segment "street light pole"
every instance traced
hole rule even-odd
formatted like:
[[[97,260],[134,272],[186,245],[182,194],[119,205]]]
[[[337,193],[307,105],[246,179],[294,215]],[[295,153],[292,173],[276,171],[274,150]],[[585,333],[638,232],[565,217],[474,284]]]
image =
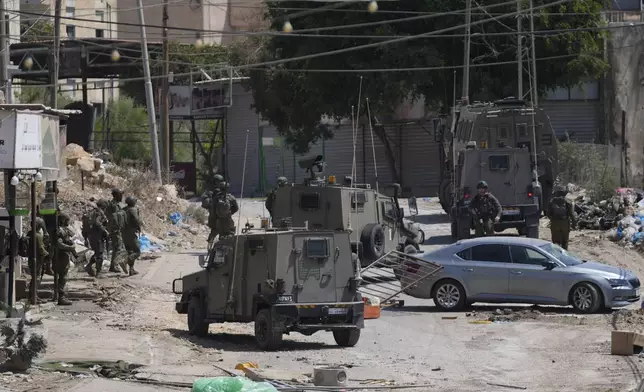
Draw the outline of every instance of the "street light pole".
[[[169,72],[169,54],[168,31],[168,0],[164,0],[163,5],[163,18],[162,22],[163,28],[163,53],[162,84],[162,91],[160,99],[161,107],[161,119],[163,127],[163,153],[164,173],[166,180],[170,180],[170,147],[169,116],[169,82],[168,78]]]
[[[157,181],[161,184],[162,178],[157,133],[156,117],[150,71],[149,56],[147,45],[147,41],[142,0],[137,1],[141,34],[142,57],[145,83],[145,88],[149,127],[154,168]]]

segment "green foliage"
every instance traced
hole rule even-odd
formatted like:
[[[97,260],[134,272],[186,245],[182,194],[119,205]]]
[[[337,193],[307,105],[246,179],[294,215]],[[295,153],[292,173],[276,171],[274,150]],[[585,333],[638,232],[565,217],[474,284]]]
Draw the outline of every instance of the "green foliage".
[[[611,159],[610,149],[615,147],[607,145],[603,145],[568,142],[563,142],[558,144],[559,166],[559,170],[558,181],[563,184],[573,183],[586,189],[594,200],[599,201],[609,198],[615,194],[615,190],[619,185],[619,162],[613,162]]]
[[[21,23],[21,36],[20,38],[21,42],[29,42],[50,40],[53,39],[54,33],[54,25],[47,20],[40,19],[32,24],[26,23]]]
[[[358,73],[316,73],[296,72],[291,69],[383,69],[443,66],[459,66],[463,64],[463,36],[439,37],[429,36],[404,42],[300,61],[293,61],[264,70],[250,71],[251,85],[258,111],[273,124],[297,152],[304,152],[310,143],[330,135],[331,130],[319,126],[320,117],[345,118],[351,117],[351,107],[357,105],[360,77],[363,76],[362,97],[369,97],[372,113],[389,114],[407,97],[425,96],[427,103],[435,108],[448,107],[453,100],[454,75],[460,83],[462,71],[449,70]],[[312,37],[277,35],[265,40],[254,39],[255,47],[243,54],[235,53],[230,57],[243,62],[280,60],[383,41],[392,38],[351,38],[346,35],[395,36],[412,36],[464,24],[463,13],[393,23],[395,19],[416,15],[420,12],[436,13],[465,9],[465,0],[407,0],[397,2],[379,2],[380,11],[373,14],[365,12],[311,12],[291,20],[295,34],[300,29],[310,29],[380,21],[393,21],[382,25],[320,31],[319,34],[346,36],[337,38]],[[607,68],[602,52],[602,34],[591,31],[576,31],[536,37],[536,58],[573,55],[565,58],[537,62],[539,87],[541,93],[556,86],[578,84],[583,77],[598,78]],[[509,35],[488,35],[492,33],[506,33],[516,28],[516,18],[512,17],[472,26],[471,64],[512,61],[516,59],[516,37]],[[535,30],[545,30],[595,27],[602,24],[600,12],[604,0],[574,0],[569,4],[550,7],[535,15]],[[470,101],[493,99],[517,94],[517,64],[485,67],[471,67]],[[290,7],[315,8],[321,6],[319,2],[285,1],[267,1],[273,29],[280,30]],[[513,4],[487,10],[494,14],[514,12],[517,5]],[[473,12],[472,22],[491,17],[479,9]],[[366,3],[358,2],[342,9],[364,11]],[[473,3],[482,6],[500,3],[502,0],[482,0]],[[444,34],[462,36],[464,28]],[[534,0],[534,6],[545,4],[546,0]],[[416,14],[400,14],[411,11]],[[523,41],[529,42],[527,34]]]
[[[127,97],[122,97],[115,101],[110,101],[107,108],[110,114],[110,138],[114,157],[118,159],[147,160],[151,159],[151,147],[150,143],[147,113],[143,107],[135,105],[134,100]],[[102,121],[97,121],[95,128],[95,140],[105,140],[105,132]]]
[[[41,87],[33,87],[24,85],[16,92],[15,97],[18,102],[28,104],[43,104],[47,106],[50,106],[49,93],[49,89]],[[63,108],[74,101],[67,93],[61,91],[58,93],[57,104],[58,108]]]

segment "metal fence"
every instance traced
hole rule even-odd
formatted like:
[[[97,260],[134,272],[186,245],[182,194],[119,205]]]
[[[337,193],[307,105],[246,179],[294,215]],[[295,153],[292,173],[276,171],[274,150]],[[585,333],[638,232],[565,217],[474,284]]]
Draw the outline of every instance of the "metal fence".
[[[569,142],[559,143],[559,173],[558,178],[559,182],[564,184],[571,183],[585,188],[599,198],[603,198],[613,193],[616,187],[620,186],[620,176],[622,168],[622,153],[621,145],[609,145]]]

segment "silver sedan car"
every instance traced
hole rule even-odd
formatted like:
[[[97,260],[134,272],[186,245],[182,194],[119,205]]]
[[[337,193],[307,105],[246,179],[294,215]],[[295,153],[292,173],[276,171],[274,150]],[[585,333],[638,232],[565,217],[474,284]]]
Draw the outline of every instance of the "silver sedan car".
[[[580,312],[593,313],[605,308],[623,307],[640,299],[640,281],[630,270],[580,259],[555,244],[543,240],[517,237],[485,237],[460,241],[434,252],[418,255],[423,259],[441,264],[444,268],[435,275],[423,280],[416,277],[425,276],[423,269],[432,267],[409,261],[405,265],[402,281],[408,282],[417,281],[403,290],[406,294],[416,298],[433,299],[436,305],[443,310],[457,310],[475,302],[496,303],[522,303],[552,305],[571,305]]]

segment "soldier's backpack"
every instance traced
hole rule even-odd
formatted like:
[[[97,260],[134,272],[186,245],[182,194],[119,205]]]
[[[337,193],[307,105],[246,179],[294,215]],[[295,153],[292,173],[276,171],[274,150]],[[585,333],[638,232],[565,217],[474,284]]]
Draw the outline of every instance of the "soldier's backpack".
[[[18,255],[24,257],[29,257],[30,241],[30,237],[26,235],[25,236],[21,236],[18,241]]]
[[[111,231],[122,231],[126,227],[127,223],[127,213],[121,209],[112,213],[111,218],[109,223]]]
[[[566,201],[565,197],[556,197],[551,200],[550,207],[550,211],[551,215],[550,219],[564,220],[568,218],[568,210]]]

